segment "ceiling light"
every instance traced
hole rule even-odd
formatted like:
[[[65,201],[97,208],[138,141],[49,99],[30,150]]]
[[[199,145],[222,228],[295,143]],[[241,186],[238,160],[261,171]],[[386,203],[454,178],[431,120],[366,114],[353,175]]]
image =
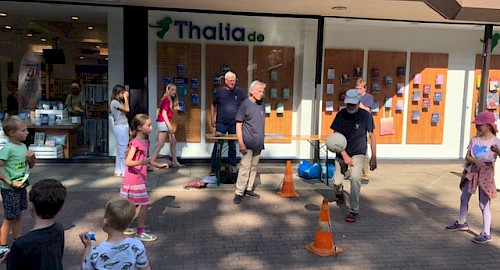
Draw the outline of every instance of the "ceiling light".
[[[332,6],[332,10],[342,11],[347,9],[347,7],[343,6],[334,6],[333,8]]]
[[[8,25],[7,25],[4,26],[5,29],[10,29],[8,30],[12,29],[12,26]]]
[[[100,49],[101,48],[100,45],[95,45],[95,48]]]
[[[80,56],[79,58],[80,60],[84,60],[86,58],[84,56]]]
[[[108,61],[110,59],[107,57],[105,57],[105,60]]]
[[[0,17],[6,17],[7,15],[8,14],[4,12],[0,12]]]
[[[41,38],[40,41],[42,42],[46,42],[47,41],[46,38]]]
[[[27,37],[32,37],[34,35],[31,33],[27,33]]]
[[[92,26],[88,26],[87,29],[89,30],[93,30],[95,28]]]
[[[71,16],[71,19],[76,21],[80,19],[79,18],[78,16]]]

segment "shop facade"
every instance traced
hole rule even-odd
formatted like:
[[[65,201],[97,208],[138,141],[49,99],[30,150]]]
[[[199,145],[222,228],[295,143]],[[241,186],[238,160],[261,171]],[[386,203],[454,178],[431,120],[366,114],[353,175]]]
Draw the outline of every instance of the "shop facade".
[[[178,155],[183,159],[208,159],[214,143],[205,137],[214,132],[209,121],[211,96],[214,88],[224,84],[221,78],[226,70],[236,72],[239,86],[246,91],[253,80],[257,79],[266,83],[266,134],[283,135],[282,141],[267,144],[262,157],[268,159],[311,159],[314,153],[309,142],[289,140],[294,135],[318,135],[325,137],[332,132],[329,127],[336,113],[342,106],[341,94],[354,86],[355,78],[360,77],[367,81],[367,92],[373,95],[378,105],[373,112],[376,127],[391,122],[384,130],[384,135],[377,128],[377,153],[379,159],[461,159],[465,157],[467,143],[475,131],[470,123],[477,107],[477,81],[479,77],[484,27],[470,24],[413,23],[407,22],[310,17],[262,16],[251,14],[222,14],[202,12],[187,12],[147,9],[146,16],[148,26],[141,28],[147,36],[147,60],[144,82],[145,94],[138,93],[135,98],[143,97],[147,113],[155,120],[157,107],[166,85],[171,82],[177,85],[181,110],[174,115],[174,122],[177,127]],[[101,81],[106,87],[106,103],[108,107],[112,86],[130,81],[124,67],[133,56],[124,52],[124,37],[128,26],[124,22],[124,7],[99,7],[30,3],[7,2],[14,6],[13,13],[27,6],[35,8],[40,5],[58,9],[68,15],[74,7],[105,14],[106,42],[98,45],[107,48],[106,81]],[[17,74],[25,49],[17,45],[1,48],[2,105],[6,103],[6,82],[9,77],[9,65],[15,66],[11,74]],[[490,74],[493,83],[489,93],[493,99],[490,109],[498,114],[498,89],[494,90],[494,78],[500,78],[500,60],[493,55]],[[106,138],[105,155],[113,156],[116,150],[110,119],[106,116],[107,130],[93,130]],[[61,77],[69,81],[78,79],[76,64],[71,62],[70,75]],[[79,59],[79,55],[70,55],[65,50],[67,62]],[[154,148],[156,137],[153,133],[150,139]],[[168,145],[160,154],[169,155]],[[315,74],[318,64],[322,74]],[[319,47],[321,59],[316,62]],[[324,40],[319,46],[317,40]],[[91,43],[95,51],[96,43]]]

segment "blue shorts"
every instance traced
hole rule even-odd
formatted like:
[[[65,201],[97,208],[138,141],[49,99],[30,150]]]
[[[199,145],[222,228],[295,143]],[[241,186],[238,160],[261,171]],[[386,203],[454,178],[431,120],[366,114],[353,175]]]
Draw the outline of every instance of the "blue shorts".
[[[5,219],[10,220],[16,219],[20,217],[22,211],[27,209],[27,193],[26,188],[16,189],[10,190],[1,188],[0,191],[3,201],[4,213]]]

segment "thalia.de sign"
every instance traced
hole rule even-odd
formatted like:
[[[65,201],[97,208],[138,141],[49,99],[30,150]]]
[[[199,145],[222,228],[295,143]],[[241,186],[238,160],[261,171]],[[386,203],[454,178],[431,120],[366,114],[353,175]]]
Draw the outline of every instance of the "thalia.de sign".
[[[242,27],[231,27],[230,23],[220,23],[216,26],[213,25],[205,26],[194,25],[192,21],[178,20],[173,21],[169,16],[164,19],[157,21],[157,25],[148,25],[151,27],[162,28],[157,34],[161,39],[167,33],[172,22],[178,31],[178,38],[182,39],[186,38],[191,39],[201,39],[202,37],[207,40],[224,40],[231,41],[229,40],[238,41],[263,42],[265,38],[263,34],[253,31],[247,34],[246,29]]]

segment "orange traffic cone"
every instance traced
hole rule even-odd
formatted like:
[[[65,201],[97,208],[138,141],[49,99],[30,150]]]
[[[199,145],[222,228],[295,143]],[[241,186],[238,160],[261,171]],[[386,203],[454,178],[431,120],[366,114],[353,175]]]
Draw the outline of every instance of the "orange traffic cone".
[[[340,247],[336,247],[334,243],[331,231],[330,214],[329,210],[328,201],[324,198],[321,208],[320,216],[318,225],[316,229],[316,233],[314,242],[306,246],[306,249],[317,255],[325,257],[335,255],[342,252],[342,250]]]
[[[287,161],[285,174],[282,186],[282,191],[278,193],[279,196],[285,198],[295,198],[299,195],[295,192],[294,187],[293,177],[292,174],[291,161]]]

